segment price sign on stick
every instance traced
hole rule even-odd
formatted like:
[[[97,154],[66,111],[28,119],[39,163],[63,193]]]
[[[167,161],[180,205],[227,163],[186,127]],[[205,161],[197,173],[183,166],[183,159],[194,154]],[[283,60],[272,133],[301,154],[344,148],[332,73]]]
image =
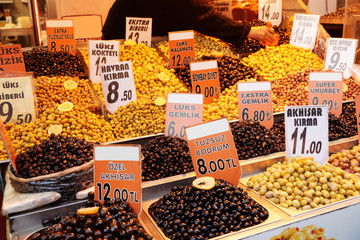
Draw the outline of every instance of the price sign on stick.
[[[127,40],[131,40],[137,44],[141,44],[142,43],[149,47],[151,47],[152,27],[152,18],[144,18],[126,17],[126,30],[125,39]]]
[[[260,20],[267,22],[269,22],[270,21],[272,25],[276,26],[280,25],[280,24],[282,20],[282,0],[259,0],[258,15]]]
[[[30,74],[19,76],[12,77],[6,74],[4,75],[0,75],[1,82],[0,87],[0,116],[4,123],[5,124],[11,122],[18,125],[22,125],[30,122],[36,119],[34,88],[32,76]]]
[[[165,135],[183,138],[185,138],[185,127],[188,126],[198,124],[202,122],[203,108],[203,95],[201,94],[172,93],[168,93],[167,99],[166,110]]]
[[[128,202],[130,206],[137,215],[140,215],[142,208],[141,170],[140,149],[140,145],[94,145],[94,176],[95,196],[95,200],[102,202],[107,199],[113,200],[119,198],[126,202]]]
[[[241,170],[236,149],[228,120],[227,118],[223,118],[217,120],[196,125],[185,128],[186,135],[191,156],[196,174],[197,177],[211,176],[217,179],[223,179],[231,183],[236,186],[238,185],[241,175]]]
[[[21,45],[19,44],[14,44],[16,45],[0,46],[0,71],[11,71],[26,72],[23,54],[22,52]]]
[[[210,61],[196,62],[190,63],[190,69],[192,85],[192,92],[204,95],[204,103],[207,104],[213,102],[213,99],[218,98],[220,93],[220,86],[218,70],[217,61],[215,60]]]
[[[230,0],[215,0],[213,4],[214,9],[218,12],[230,18],[232,18],[232,1]]]
[[[168,35],[169,40],[170,62],[170,67],[173,68],[177,68],[184,67],[191,62],[193,62],[195,58],[194,35],[194,31],[182,31],[178,32],[169,32]]]
[[[46,20],[46,27],[48,47],[49,51],[56,52],[62,51],[75,55],[76,53],[76,45],[74,35],[74,30],[73,21],[71,20]]]
[[[360,95],[355,95],[355,101],[356,109],[356,113],[357,125],[358,133],[359,141],[360,139]]]
[[[126,61],[113,64],[109,64],[101,65],[101,73],[102,87],[105,100],[105,104],[108,111],[113,114],[119,106],[123,106],[132,101],[137,101],[136,95],[135,86],[133,75],[132,65],[130,61]]]
[[[286,157],[307,156],[313,156],[315,161],[324,164],[328,159],[329,154],[328,143],[328,106],[287,106],[285,109],[285,130],[286,152]]]
[[[271,86],[271,82],[248,82],[246,83],[238,83],[238,96],[239,118],[241,121],[250,120],[257,121],[265,127],[270,129],[272,126],[274,121],[273,116],[272,95]]]
[[[309,88],[308,101],[308,105],[327,105],[330,112],[339,117],[342,112],[342,104],[343,82],[343,77],[341,72],[312,72],[309,76]]]
[[[16,156],[17,156],[13,147],[11,143],[11,141],[7,131],[5,127],[4,122],[3,122],[0,117],[0,135],[3,142],[8,155],[10,158],[14,167],[14,168],[17,173],[16,162]]]
[[[335,71],[340,71],[344,73],[344,78],[350,78],[351,74],[348,68],[354,64],[355,57],[355,53],[357,48],[358,43],[358,39],[331,38],[327,38],[326,41],[326,49],[325,64],[324,69],[329,69]]]
[[[320,15],[300,14],[295,14],[294,19],[291,36],[290,40],[290,44],[291,44],[298,47],[304,47],[302,48],[313,50],[315,45],[318,28],[319,23]]]
[[[104,64],[111,64],[119,62],[119,42],[117,41],[96,41],[90,40],[89,43],[89,60],[90,76],[90,80],[93,82],[99,83],[101,82],[100,71],[100,66]]]

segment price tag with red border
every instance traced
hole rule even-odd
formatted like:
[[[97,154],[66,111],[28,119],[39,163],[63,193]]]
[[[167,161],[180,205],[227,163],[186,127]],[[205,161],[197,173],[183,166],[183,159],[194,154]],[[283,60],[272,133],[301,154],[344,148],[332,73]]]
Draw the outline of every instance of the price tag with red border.
[[[214,10],[230,18],[232,18],[232,1],[230,0],[215,0],[213,4]]]
[[[211,103],[214,99],[219,97],[220,93],[220,86],[218,70],[217,62],[215,59],[210,61],[196,62],[190,63],[190,69],[192,85],[192,92],[199,94],[204,94],[204,103],[207,104]]]
[[[11,142],[10,138],[4,124],[0,117],[0,135],[3,142],[8,155],[11,160],[15,170],[17,173],[16,162],[16,156],[17,156]]]
[[[108,111],[112,114],[116,111],[118,107],[123,106],[127,104],[132,101],[137,101],[134,79],[133,74],[132,65],[130,61],[126,61],[124,62],[120,62],[113,64],[109,64],[101,65],[101,73],[102,87],[105,100],[105,104]]]
[[[308,101],[308,105],[326,105],[329,107],[329,111],[335,115],[339,117],[342,112],[342,104],[343,82],[343,74],[340,72],[312,72],[309,76],[309,88]]]
[[[250,120],[257,121],[264,126],[269,129],[273,126],[274,119],[273,118],[272,93],[271,88],[271,82],[247,82],[245,83],[238,83],[238,96],[239,118],[241,121]]]
[[[129,203],[130,206],[137,215],[140,215],[142,208],[141,168],[140,149],[140,145],[94,145],[94,176],[95,200],[102,202],[107,199],[115,200],[115,198],[119,198]]]
[[[197,124],[202,123],[203,111],[203,94],[173,93],[168,93],[167,100],[166,108],[165,135],[183,138],[185,138],[185,127]]]
[[[54,52],[58,52],[62,51],[71,54],[75,55],[76,53],[76,44],[74,36],[74,29],[73,20],[46,20],[46,27],[48,47],[49,51]]]
[[[93,82],[100,83],[101,81],[100,72],[100,66],[104,64],[113,64],[119,62],[119,41],[96,41],[90,40],[89,43],[89,68],[90,80]]]
[[[22,52],[21,45],[19,44],[14,44],[16,45],[0,46],[0,71],[9,71],[26,72],[23,54]]]
[[[356,111],[357,127],[358,131],[359,143],[360,141],[360,95],[355,95],[355,99]]]
[[[259,0],[258,15],[260,20],[267,22],[272,22],[270,23],[274,26],[279,26],[282,20],[282,0]]]
[[[216,179],[223,179],[231,183],[236,186],[238,185],[241,175],[241,170],[235,145],[229,122],[227,118],[223,118],[217,120],[196,125],[185,128],[186,135],[188,144],[196,175],[198,177],[210,176]]]
[[[302,14],[295,14],[293,24],[291,36],[290,40],[290,44],[291,44],[298,47],[303,47],[303,48],[312,50],[314,49],[317,35],[318,28],[320,17],[320,15]]]
[[[186,31],[170,32],[168,33],[169,43],[170,67],[173,68],[180,68],[185,67],[185,65],[189,64],[194,61],[195,57],[195,48],[194,43],[195,45],[194,36],[194,31],[190,30],[192,31]]]
[[[329,155],[328,130],[328,106],[285,106],[285,131],[286,153],[286,157],[309,156],[313,156],[315,161],[323,165],[327,162]]]
[[[125,39],[127,40],[131,40],[137,44],[144,44],[149,47],[151,47],[152,27],[152,18],[142,18],[130,17],[126,17],[126,30]]]

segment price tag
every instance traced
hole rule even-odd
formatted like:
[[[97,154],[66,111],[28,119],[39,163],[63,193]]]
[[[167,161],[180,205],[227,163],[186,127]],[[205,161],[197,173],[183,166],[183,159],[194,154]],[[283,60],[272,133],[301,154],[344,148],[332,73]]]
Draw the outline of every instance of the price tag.
[[[230,18],[232,18],[232,1],[228,0],[215,0],[213,4],[215,10],[220,13]]]
[[[358,95],[355,95],[355,99],[356,111],[357,127],[358,125],[357,130],[358,128],[358,136],[360,140],[360,95],[356,94]]]
[[[312,72],[309,76],[309,88],[308,101],[308,105],[327,105],[329,109],[328,110],[335,115],[339,117],[342,112],[342,103],[343,77],[341,72]]]
[[[218,70],[217,61],[213,60],[211,61],[196,62],[190,63],[190,67],[192,86],[192,91],[196,93],[204,95],[204,103],[207,104],[213,102],[213,99],[218,98],[220,93],[220,86]]]
[[[102,202],[107,199],[115,200],[115,198],[119,198],[126,202],[128,202],[130,206],[137,215],[140,215],[142,208],[141,170],[140,149],[140,145],[117,145],[94,145],[94,176],[95,196],[95,200]]]
[[[119,106],[123,106],[132,101],[137,101],[134,79],[133,74],[132,65],[130,61],[126,61],[113,64],[109,64],[101,65],[101,73],[102,87],[105,100],[105,104],[108,111],[112,114],[116,111]]]
[[[295,14],[293,24],[291,36],[290,40],[290,44],[291,44],[298,47],[304,47],[302,48],[313,50],[315,45],[318,28],[319,23],[320,15],[300,14]]]
[[[100,66],[103,64],[111,64],[119,62],[119,42],[117,41],[96,41],[90,40],[89,43],[89,60],[90,76],[90,80],[93,82],[99,83],[101,82],[100,71]]]
[[[325,65],[324,69],[330,69],[334,71],[340,71],[344,73],[344,78],[350,78],[351,74],[348,68],[354,64],[355,57],[355,53],[358,45],[358,39],[331,38],[327,38],[326,41],[326,48]]]
[[[201,123],[203,115],[203,94],[169,93],[168,92],[166,108],[165,135],[178,137],[185,138],[185,127]]]
[[[227,118],[223,118],[217,120],[196,125],[185,128],[186,135],[191,156],[196,174],[197,177],[211,176],[216,179],[223,179],[231,183],[236,186],[238,185],[241,175],[241,170],[236,149],[228,120]]]
[[[149,47],[151,47],[152,27],[152,18],[144,18],[126,17],[126,40],[131,40],[137,44],[141,44],[142,43]]]
[[[0,71],[11,71],[26,72],[23,54],[21,49],[21,45],[19,44],[14,44],[16,45],[0,46]]]
[[[178,32],[169,32],[168,35],[169,40],[170,58],[170,67],[173,68],[178,68],[185,67],[185,65],[189,64],[194,61],[195,57],[194,36],[194,31],[180,31]]]
[[[49,51],[56,52],[62,51],[75,55],[76,53],[76,45],[74,35],[74,30],[73,21],[71,20],[46,20],[46,27],[48,47]]]
[[[1,80],[0,89],[0,116],[5,125],[9,122],[20,125],[34,121],[36,119],[34,90],[33,79],[31,75],[25,75],[12,77],[4,73],[5,74],[0,75]]]
[[[249,120],[256,121],[264,126],[269,129],[273,126],[274,119],[273,118],[272,93],[271,88],[271,82],[249,82],[247,83],[238,83],[238,95],[239,119],[242,121]]]
[[[315,161],[323,165],[328,159],[329,154],[328,143],[328,106],[285,106],[285,130],[286,152],[286,157],[307,156],[313,156]]]
[[[8,155],[10,158],[12,162],[12,164],[16,172],[17,172],[16,163],[16,158],[17,156],[13,147],[9,136],[5,126],[4,123],[0,117],[0,135],[3,142]]]
[[[282,0],[259,0],[258,15],[260,20],[267,22],[269,22],[270,21],[273,26],[279,26],[282,20]]]

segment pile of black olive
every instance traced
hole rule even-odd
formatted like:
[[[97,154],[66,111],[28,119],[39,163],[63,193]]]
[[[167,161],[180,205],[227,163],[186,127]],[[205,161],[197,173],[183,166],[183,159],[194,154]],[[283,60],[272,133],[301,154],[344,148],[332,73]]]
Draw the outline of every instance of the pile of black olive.
[[[242,64],[240,59],[235,58],[228,56],[223,56],[217,58],[213,56],[202,56],[200,61],[217,60],[219,76],[220,88],[221,91],[234,85],[241,80],[251,79],[255,79],[259,82],[261,80],[258,74],[255,73],[251,68],[246,66]],[[192,89],[190,70],[189,65],[186,65],[185,68],[179,68],[175,69],[178,78],[184,82],[191,91],[191,87]]]
[[[25,152],[18,154],[15,162],[18,172],[16,176],[24,178],[30,178],[62,171],[66,169],[86,163],[93,159],[93,142],[88,142],[82,139],[60,135],[51,134],[48,139],[41,142],[40,144],[36,144],[30,148]]]
[[[355,104],[356,103],[352,102],[351,103],[343,104],[342,114],[338,117],[330,113],[329,114],[329,141],[333,141],[338,139],[345,138],[357,135],[357,126],[356,111]]]
[[[271,129],[267,129],[258,122],[247,120],[248,121],[235,122],[230,124],[233,136],[239,159],[240,160],[244,160],[261,156],[268,155],[272,153],[285,151],[285,128],[283,122],[275,123]]]
[[[186,173],[194,171],[192,162],[188,146],[186,141],[180,138],[169,136],[158,136],[146,143],[142,146],[141,151],[144,157],[142,171],[142,180],[145,181],[155,180],[167,177]]]
[[[35,77],[40,76],[78,76],[84,73],[84,70],[82,66],[81,61],[79,57],[62,51],[58,52],[51,52],[46,49],[36,48],[31,50],[23,52],[26,71],[29,72],[29,71],[33,72]]]
[[[117,240],[151,240],[152,238],[145,230],[139,221],[136,214],[134,213],[127,202],[123,202],[121,199],[109,200],[105,200],[103,205],[93,199],[95,194],[91,193],[89,195],[89,199],[84,207],[100,206],[98,213],[85,215],[74,212],[70,212],[62,219],[57,216],[55,223],[53,218],[49,220],[44,220],[43,224],[48,226],[40,232],[33,234],[30,238],[30,240],[92,240],[98,239]]]
[[[181,239],[198,240],[208,239],[234,231],[236,231],[262,223],[268,218],[269,214],[267,210],[255,201],[244,191],[223,180],[216,180],[216,186],[209,190],[201,190],[190,185],[189,186],[173,187],[170,192],[149,206],[149,213],[154,220],[167,237],[173,240]]]

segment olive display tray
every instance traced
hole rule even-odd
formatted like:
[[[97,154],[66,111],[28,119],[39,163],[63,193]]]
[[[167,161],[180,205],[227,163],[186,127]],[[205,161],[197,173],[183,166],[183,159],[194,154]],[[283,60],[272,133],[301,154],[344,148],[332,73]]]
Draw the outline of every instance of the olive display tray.
[[[279,214],[263,201],[259,201],[258,199],[254,198],[249,194],[249,196],[253,198],[253,199],[264,207],[269,212],[269,216],[267,220],[260,224],[253,226],[237,231],[232,232],[212,238],[210,239],[222,239],[227,237],[231,237],[233,235],[241,233],[258,228],[284,220],[284,218]],[[148,210],[151,204],[159,200],[160,199],[157,199],[149,201],[143,203],[143,211],[145,212],[149,222],[157,232],[158,232],[162,239],[169,240],[171,239],[167,237],[166,237],[164,233],[162,231],[157,225],[153,218],[151,216]]]
[[[241,179],[240,178],[240,183],[241,187],[247,191],[257,195],[266,201],[273,206],[284,212],[292,217],[302,216],[303,215],[313,212],[321,211],[331,207],[357,199],[360,201],[360,195],[358,196],[353,197],[349,198],[336,202],[326,205],[315,208],[313,208],[306,210],[297,210],[289,209],[282,207],[278,204],[276,204],[271,201],[254,190],[248,187],[247,186],[246,184],[251,177],[246,177]]]

